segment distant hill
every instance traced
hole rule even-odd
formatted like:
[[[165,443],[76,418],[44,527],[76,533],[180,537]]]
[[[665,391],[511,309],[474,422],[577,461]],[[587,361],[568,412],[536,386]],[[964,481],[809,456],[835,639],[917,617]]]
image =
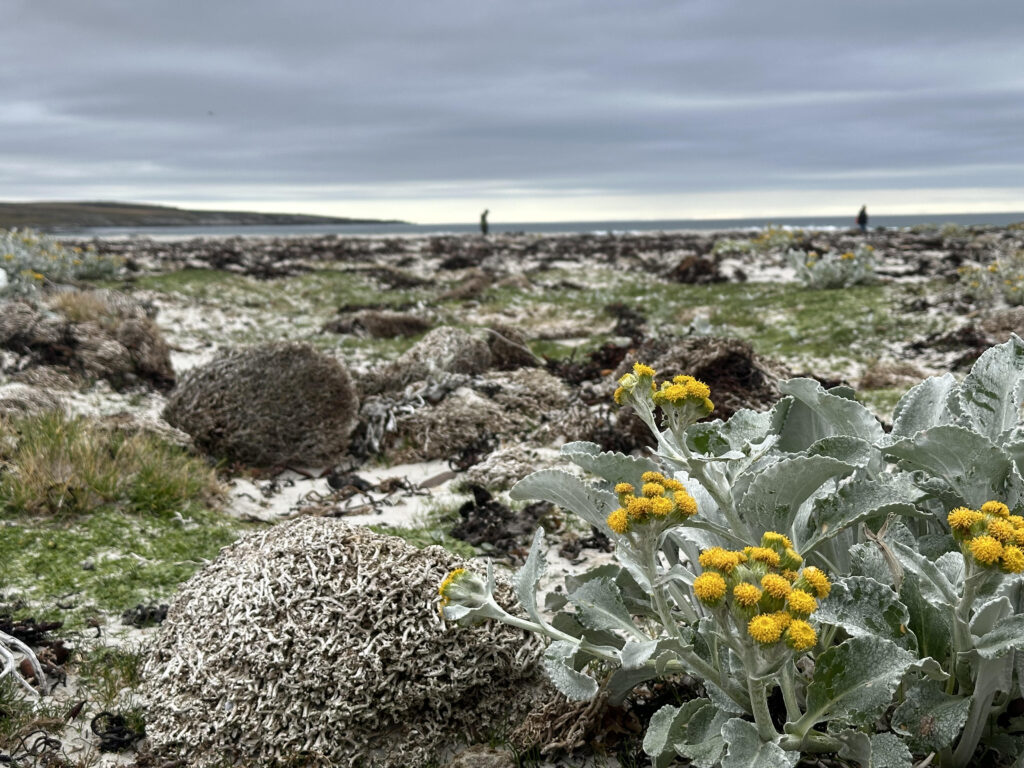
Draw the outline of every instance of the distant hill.
[[[361,219],[295,214],[261,213],[256,212],[191,210],[165,206],[111,202],[54,202],[0,203],[0,228],[6,229],[28,227],[46,230],[62,230],[95,227],[225,226],[326,224],[337,225],[354,224],[403,223],[396,220]]]

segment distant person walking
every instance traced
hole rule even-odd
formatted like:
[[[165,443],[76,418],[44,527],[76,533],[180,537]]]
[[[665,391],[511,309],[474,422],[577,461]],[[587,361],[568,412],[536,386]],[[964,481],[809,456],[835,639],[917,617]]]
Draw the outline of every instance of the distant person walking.
[[[485,209],[482,213],[480,217],[480,228],[482,236],[487,236],[489,231],[489,227],[487,219],[489,213],[489,209]]]
[[[860,210],[856,218],[856,222],[862,233],[867,231],[868,219],[868,214],[865,204]]]

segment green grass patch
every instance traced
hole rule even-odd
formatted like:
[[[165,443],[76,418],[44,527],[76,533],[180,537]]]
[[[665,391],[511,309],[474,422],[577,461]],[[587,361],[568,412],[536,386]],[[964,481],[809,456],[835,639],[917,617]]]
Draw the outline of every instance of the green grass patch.
[[[136,513],[159,516],[168,516],[194,505],[205,506],[219,493],[214,471],[202,460],[152,435],[142,433],[130,434],[100,428],[85,418],[68,416],[59,411],[0,421],[5,440],[0,445],[0,459],[9,469],[0,476],[0,517],[27,514],[63,516],[85,514],[102,505],[114,505]]]
[[[35,616],[80,621],[96,610],[120,612],[139,603],[169,599],[177,586],[241,532],[242,526],[211,509],[220,490],[213,469],[202,460],[154,436],[141,433],[132,435],[103,429],[86,419],[53,412],[0,423],[0,458],[5,470],[0,476],[0,587],[9,598],[24,600]]]
[[[74,626],[98,611],[119,613],[138,604],[169,600],[178,586],[242,532],[244,526],[210,511],[179,520],[143,515],[130,515],[108,506],[76,520],[22,518],[5,521],[0,542],[0,584],[8,598],[24,599],[35,618],[60,619]]]

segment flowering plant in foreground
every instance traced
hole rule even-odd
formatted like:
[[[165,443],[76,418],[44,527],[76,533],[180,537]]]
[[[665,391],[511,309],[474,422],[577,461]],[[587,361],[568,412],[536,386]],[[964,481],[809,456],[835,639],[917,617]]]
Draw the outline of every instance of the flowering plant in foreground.
[[[660,709],[651,719],[643,745],[658,767],[683,756],[697,766],[795,765],[802,753],[834,753],[851,764],[910,766],[919,758],[943,766],[1011,762],[1024,752],[1024,728],[1005,714],[1024,693],[1024,473],[1024,428],[1018,421],[1024,393],[1024,342],[1015,337],[985,353],[962,382],[948,375],[925,380],[900,399],[888,434],[846,387],[823,389],[817,382],[799,378],[781,384],[784,397],[767,413],[740,411],[727,421],[699,422],[713,407],[707,386],[687,376],[658,382],[655,371],[640,364],[620,380],[614,399],[633,408],[657,438],[656,454],[648,458],[604,452],[591,443],[569,443],[561,453],[596,478],[590,482],[556,469],[534,473],[515,486],[512,498],[545,498],[572,511],[614,539],[617,562],[567,579],[566,595],[550,594],[542,605],[535,591],[544,569],[541,529],[514,583],[524,614],[511,616],[492,600],[493,578],[457,572],[441,586],[442,614],[453,620],[497,619],[550,637],[545,663],[552,680],[568,697],[587,699],[603,688],[614,703],[648,680],[684,672],[702,679],[707,696]]]
[[[791,249],[785,254],[786,259],[795,270],[796,276],[805,287],[819,289],[833,289],[874,282],[876,278],[874,272],[876,259],[875,250],[871,245],[861,244],[855,250],[841,253],[831,251],[821,255],[814,251],[805,252],[801,250]]]

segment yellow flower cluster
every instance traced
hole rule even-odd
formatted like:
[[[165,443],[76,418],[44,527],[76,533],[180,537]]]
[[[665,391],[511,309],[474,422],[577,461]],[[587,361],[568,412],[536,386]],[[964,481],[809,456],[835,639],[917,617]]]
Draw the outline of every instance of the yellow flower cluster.
[[[996,566],[1009,573],[1024,573],[1024,517],[1012,514],[1006,504],[993,500],[985,503],[977,510],[959,506],[948,513],[947,520],[954,536],[960,543],[965,556],[969,554],[977,563],[985,567]]]
[[[713,547],[701,552],[698,560],[704,572],[694,580],[693,591],[698,600],[711,607],[717,607],[725,602],[739,620],[746,622],[747,633],[759,645],[773,645],[781,640],[796,651],[807,651],[817,643],[816,630],[807,620],[818,607],[818,601],[827,597],[832,587],[825,573],[812,566],[797,571],[803,561],[787,536],[774,532],[765,532],[759,546],[735,550]]]
[[[687,375],[676,376],[670,381],[663,381],[659,387],[654,381],[656,371],[649,366],[638,362],[633,365],[633,372],[622,376],[614,393],[614,401],[622,406],[628,398],[639,394],[645,396],[649,392],[654,405],[662,407],[671,416],[690,424],[710,414],[714,409],[714,405],[710,398],[710,389],[707,384]]]
[[[641,477],[642,484],[640,497],[635,495],[635,486],[625,482],[617,484],[614,489],[621,506],[608,515],[606,522],[613,531],[621,535],[626,533],[633,525],[645,523],[655,519],[676,522],[691,517],[697,513],[697,503],[681,482],[653,471],[643,473]]]
[[[441,598],[441,606],[449,605],[450,597],[448,593],[453,584],[454,584],[468,572],[463,568],[457,568],[448,573],[439,586],[438,592]]]

